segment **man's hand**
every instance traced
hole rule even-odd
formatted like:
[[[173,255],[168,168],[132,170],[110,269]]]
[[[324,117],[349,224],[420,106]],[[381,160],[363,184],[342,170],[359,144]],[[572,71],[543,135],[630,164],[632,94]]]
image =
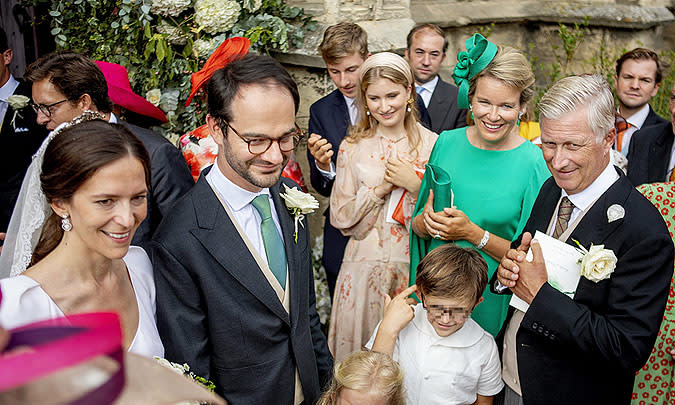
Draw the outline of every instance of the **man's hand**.
[[[531,235],[527,232],[523,237],[523,242],[517,250],[509,250],[503,259],[498,269],[498,279],[504,285],[510,287],[514,294],[529,304],[530,304],[541,288],[547,281],[548,278],[541,248],[537,240],[531,240]],[[531,263],[525,260],[525,252],[520,250],[526,243],[529,243],[533,256]],[[525,235],[529,237],[525,241]]]
[[[320,135],[312,133],[308,139],[308,149],[315,160],[318,168],[324,171],[330,171],[331,158],[334,153],[332,146],[327,140]]]
[[[385,175],[384,177],[386,181],[394,185],[405,189],[414,194],[416,194],[419,190],[421,183],[412,163],[402,160],[392,156],[388,160],[385,165]]]
[[[372,350],[378,352],[385,353],[392,356],[398,334],[414,317],[414,312],[413,307],[416,303],[416,300],[408,296],[417,290],[417,285],[412,285],[400,293],[392,299],[387,295],[385,295],[384,314],[383,319],[380,325],[373,345]]]

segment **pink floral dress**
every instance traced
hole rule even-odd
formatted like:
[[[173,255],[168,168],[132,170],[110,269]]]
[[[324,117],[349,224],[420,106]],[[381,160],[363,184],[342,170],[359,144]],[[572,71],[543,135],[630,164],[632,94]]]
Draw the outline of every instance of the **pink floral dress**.
[[[385,163],[391,155],[413,163],[416,170],[423,171],[438,135],[419,125],[421,140],[415,151],[411,153],[406,135],[394,140],[379,134],[351,143],[346,140],[341,143],[338,154],[335,180],[330,201],[330,223],[344,234],[350,236],[338,277],[333,301],[328,340],[329,347],[336,361],[342,361],[350,354],[361,349],[370,337],[383,314],[384,295],[388,294],[393,297],[408,286],[409,258],[409,227],[417,196],[405,192],[403,204],[404,225],[386,220],[391,193],[380,200],[372,190],[382,182],[385,170]]]

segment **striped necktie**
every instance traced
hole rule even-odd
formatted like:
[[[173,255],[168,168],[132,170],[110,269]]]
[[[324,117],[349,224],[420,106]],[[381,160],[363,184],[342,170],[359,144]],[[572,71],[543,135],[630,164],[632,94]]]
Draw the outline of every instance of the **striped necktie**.
[[[574,208],[574,204],[565,195],[561,200],[558,210],[557,219],[552,237],[558,239],[565,231],[568,227],[568,225],[572,212]]]

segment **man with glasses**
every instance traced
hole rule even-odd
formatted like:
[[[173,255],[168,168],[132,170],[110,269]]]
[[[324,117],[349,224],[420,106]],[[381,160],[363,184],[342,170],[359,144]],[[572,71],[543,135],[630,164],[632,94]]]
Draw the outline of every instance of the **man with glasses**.
[[[311,404],[317,401],[322,386],[330,377],[333,362],[316,311],[308,227],[294,226],[294,217],[282,198],[289,188],[298,188],[293,182],[279,176],[302,135],[294,121],[299,103],[298,87],[288,73],[271,57],[248,55],[215,72],[208,84],[208,128],[218,147],[216,163],[203,171],[195,186],[174,208],[157,230],[151,252],[157,289],[157,319],[167,358],[191,366],[192,371],[213,381],[219,394],[233,404]]]
[[[13,51],[9,47],[5,32],[0,27],[0,136],[5,152],[0,162],[0,232],[4,232],[7,228],[11,214],[19,192],[24,175],[31,161],[31,157],[37,150],[47,134],[46,130],[35,122],[35,114],[26,101],[31,98],[31,90],[30,83],[15,79],[10,71],[9,66],[13,57]],[[0,239],[4,238],[0,234]]]
[[[149,153],[152,165],[151,186],[148,198],[148,211],[146,219],[142,222],[135,234],[132,243],[136,245],[146,245],[163,217],[180,197],[191,188],[194,183],[186,163],[179,150],[158,133],[121,121],[112,111],[112,103],[108,95],[108,87],[105,77],[97,65],[91,60],[82,55],[71,52],[56,52],[42,57],[27,67],[25,78],[32,82],[32,100],[30,104],[37,115],[37,123],[44,126],[51,131],[60,124],[71,120],[86,110],[101,112],[109,122],[122,124],[141,140]]]

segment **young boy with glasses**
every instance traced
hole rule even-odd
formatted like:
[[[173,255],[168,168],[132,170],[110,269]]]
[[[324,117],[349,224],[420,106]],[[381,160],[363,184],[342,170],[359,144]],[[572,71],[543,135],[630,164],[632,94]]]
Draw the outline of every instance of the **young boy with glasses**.
[[[405,373],[405,385],[409,404],[492,404],[492,396],[502,391],[501,368],[497,347],[492,336],[470,318],[471,312],[482,300],[482,294],[488,282],[487,265],[484,259],[473,249],[462,248],[452,244],[446,244],[431,251],[418,265],[416,283],[392,299],[385,297],[384,317],[366,346],[371,350],[388,354],[398,361]],[[418,303],[410,296],[416,290],[423,302]]]

